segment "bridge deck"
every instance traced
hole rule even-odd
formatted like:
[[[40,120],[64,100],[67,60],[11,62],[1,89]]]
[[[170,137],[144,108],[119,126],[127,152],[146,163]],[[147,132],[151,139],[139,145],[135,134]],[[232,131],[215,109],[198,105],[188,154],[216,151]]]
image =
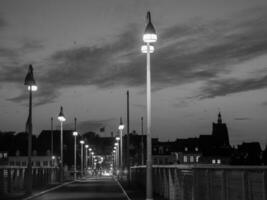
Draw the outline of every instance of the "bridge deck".
[[[126,200],[128,199],[119,185],[115,180],[109,177],[104,177],[106,178],[90,178],[78,181],[61,187],[34,198],[30,198],[33,200],[88,200],[94,199],[100,200],[105,200],[109,199],[116,200]]]

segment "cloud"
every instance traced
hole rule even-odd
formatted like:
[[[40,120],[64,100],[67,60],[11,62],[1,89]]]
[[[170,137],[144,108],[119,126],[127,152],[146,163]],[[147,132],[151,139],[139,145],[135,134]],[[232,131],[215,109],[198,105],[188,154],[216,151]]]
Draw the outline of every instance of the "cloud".
[[[1,16],[0,14],[0,29],[2,29],[6,27],[7,25],[7,24],[6,20],[2,17]]]
[[[151,67],[153,91],[162,89],[167,87],[190,83],[198,81],[203,81],[206,87],[202,88],[197,98],[211,98],[217,96],[227,95],[233,93],[266,87],[265,83],[260,83],[258,79],[251,78],[246,80],[230,79],[220,79],[221,74],[231,74],[231,66],[257,57],[267,53],[267,29],[266,25],[267,21],[267,15],[263,10],[252,9],[254,10],[243,12],[226,19],[210,21],[205,23],[200,20],[193,19],[185,24],[179,24],[161,31],[158,44],[155,45],[156,51],[151,57],[152,66]],[[41,83],[45,84],[50,92],[39,92],[40,98],[53,100],[57,95],[59,89],[72,86],[92,85],[100,88],[105,89],[122,85],[129,87],[139,87],[144,85],[146,77],[145,60],[145,56],[140,53],[140,47],[142,43],[138,34],[142,32],[136,25],[131,25],[122,33],[110,43],[97,46],[85,46],[57,51],[49,59],[48,65],[53,67],[41,77]]]
[[[241,121],[251,120],[251,118],[247,117],[236,117],[238,118],[234,118],[234,120]]]
[[[208,81],[201,90],[200,94],[196,96],[197,98],[202,99],[209,98],[213,98],[219,96],[225,96],[230,94],[248,91],[252,90],[261,89],[267,87],[267,73],[266,71],[265,75],[254,78],[244,79],[234,79],[230,78],[226,79],[212,80]]]

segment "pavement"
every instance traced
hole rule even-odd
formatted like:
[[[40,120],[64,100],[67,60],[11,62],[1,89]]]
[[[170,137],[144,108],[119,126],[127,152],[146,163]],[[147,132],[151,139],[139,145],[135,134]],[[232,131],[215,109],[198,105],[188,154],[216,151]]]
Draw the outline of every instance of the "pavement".
[[[37,193],[32,196],[20,199],[23,200],[75,200],[108,200],[106,199],[113,200],[131,200],[121,185],[115,180],[111,177],[100,177],[98,178],[86,178],[73,182],[64,185],[60,185],[41,192],[43,193]]]

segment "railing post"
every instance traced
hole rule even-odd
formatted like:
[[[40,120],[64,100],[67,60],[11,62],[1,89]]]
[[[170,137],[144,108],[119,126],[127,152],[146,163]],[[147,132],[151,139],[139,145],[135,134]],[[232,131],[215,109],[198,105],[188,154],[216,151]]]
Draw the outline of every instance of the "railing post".
[[[10,193],[11,191],[11,168],[9,168],[8,171],[8,177],[7,177],[8,179],[7,184],[8,182],[7,192]]]
[[[263,173],[263,190],[264,194],[263,195],[263,199],[267,199],[267,170],[264,170]]]
[[[243,200],[248,200],[249,197],[247,196],[249,195],[248,190],[248,179],[247,172],[245,169],[242,174],[242,192]]]

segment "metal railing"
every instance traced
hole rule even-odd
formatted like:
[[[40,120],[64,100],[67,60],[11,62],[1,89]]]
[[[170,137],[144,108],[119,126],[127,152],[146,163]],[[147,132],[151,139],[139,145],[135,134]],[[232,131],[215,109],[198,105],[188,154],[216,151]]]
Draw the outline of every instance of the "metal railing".
[[[267,200],[267,166],[237,166],[209,165],[199,164],[197,165],[153,165],[153,193],[169,200],[247,200]],[[136,166],[131,168],[131,183],[145,188],[145,166]]]
[[[25,190],[25,179],[26,167],[22,167],[16,166],[17,167],[5,166],[0,166],[0,194],[11,193],[23,191]],[[59,180],[59,170],[58,168],[40,167],[34,167],[32,168],[33,188],[43,187],[49,184],[57,183]]]

